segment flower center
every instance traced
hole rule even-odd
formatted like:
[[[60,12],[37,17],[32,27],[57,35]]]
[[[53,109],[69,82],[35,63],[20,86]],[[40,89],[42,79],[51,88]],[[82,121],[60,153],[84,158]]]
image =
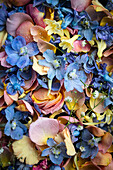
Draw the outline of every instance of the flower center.
[[[11,127],[13,130],[16,129],[16,123],[17,122],[13,121]]]
[[[76,79],[78,77],[76,73],[76,69],[75,69],[69,73],[68,77],[71,79]]]
[[[55,69],[60,67],[61,65],[61,60],[59,58],[57,61],[57,59],[53,61],[53,65]]]
[[[26,46],[22,46],[24,47],[20,48],[20,55],[27,55],[28,51],[28,50]]]
[[[20,89],[20,85],[16,83],[15,83],[13,87],[15,90],[19,90]]]

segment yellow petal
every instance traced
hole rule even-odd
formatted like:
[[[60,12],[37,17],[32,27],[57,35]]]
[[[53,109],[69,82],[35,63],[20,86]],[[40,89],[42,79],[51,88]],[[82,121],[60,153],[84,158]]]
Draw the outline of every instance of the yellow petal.
[[[102,56],[103,51],[105,50],[107,46],[104,40],[101,39],[101,41],[96,40],[98,48],[98,50],[97,54],[99,58],[99,60]]]
[[[30,137],[24,136],[23,137],[23,138],[17,141],[13,142],[12,147],[13,147],[14,155],[18,158],[20,162],[24,162],[24,160],[26,164],[33,165],[38,163],[40,159],[39,153],[38,152],[35,148],[35,144],[31,142],[32,141],[28,138]]]

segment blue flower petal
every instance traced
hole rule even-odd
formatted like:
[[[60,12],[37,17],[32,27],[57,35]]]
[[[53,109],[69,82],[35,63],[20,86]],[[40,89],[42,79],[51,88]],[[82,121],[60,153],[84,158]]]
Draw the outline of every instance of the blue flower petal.
[[[47,145],[51,147],[57,144],[52,138],[49,138],[47,141]]]
[[[22,139],[23,135],[23,131],[20,127],[16,127],[16,129],[11,131],[11,138],[17,140]]]
[[[26,45],[26,42],[24,38],[20,36],[17,36],[17,37],[13,39],[12,46],[12,48],[16,51],[20,52],[20,48],[21,48]]]
[[[55,158],[55,155],[50,153],[49,156],[50,160],[55,164],[61,165],[60,164],[62,163],[63,159],[62,152],[60,155],[59,154],[57,158]]]
[[[18,61],[17,64],[18,67],[22,69],[27,66],[29,66],[30,59],[29,59],[28,55],[24,55],[26,56],[21,56]]]
[[[93,36],[93,31],[90,30],[92,29],[87,29],[85,30],[84,31],[84,37],[89,41],[91,41]]]
[[[44,149],[42,152],[41,156],[46,156],[50,154],[50,148],[46,148],[48,149]]]
[[[44,59],[45,60],[39,60],[38,63],[40,65],[47,66],[45,67],[49,67],[53,66],[49,63]]]
[[[50,68],[48,72],[48,73],[47,77],[52,80],[55,76],[56,72],[53,68]]]
[[[38,54],[39,52],[38,47],[36,42],[30,42],[32,43],[28,43],[26,46],[28,50],[28,54],[30,57]]]
[[[13,84],[18,83],[18,79],[17,78],[14,74],[9,77],[11,78],[9,78],[11,83]]]
[[[5,50],[7,54],[8,55],[12,55],[10,54],[16,53],[17,55],[18,52],[14,50],[11,46],[11,44],[7,44],[9,45],[5,46]]]
[[[13,95],[15,95],[17,92],[17,90],[15,90],[13,85],[10,83],[9,82],[6,89],[8,94]]]
[[[48,50],[50,49],[46,50],[43,54],[43,58],[44,56],[47,61],[48,62],[52,62],[52,60],[55,60],[55,55],[53,51],[54,50]]]
[[[19,55],[15,53],[14,55],[14,53],[9,55],[8,56],[6,60],[10,65],[15,66],[20,57]]]
[[[4,133],[5,135],[10,136],[11,134],[11,126],[10,122],[7,122],[5,126]]]

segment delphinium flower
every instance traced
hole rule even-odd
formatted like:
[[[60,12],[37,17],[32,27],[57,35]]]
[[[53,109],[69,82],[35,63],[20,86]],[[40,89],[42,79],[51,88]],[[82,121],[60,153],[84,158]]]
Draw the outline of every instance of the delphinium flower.
[[[10,43],[12,44],[8,44],[5,46],[5,50],[8,56],[6,60],[9,64],[13,66],[17,66],[21,69],[22,69],[27,66],[32,65],[32,63],[30,59],[31,56],[38,54],[39,51],[36,43],[34,42],[28,43],[26,46],[26,42],[24,38],[20,36],[16,36],[18,37],[14,38],[12,42]]]
[[[15,95],[18,91],[20,95],[24,92],[24,89],[21,87],[25,86],[24,80],[23,79],[19,80],[14,74],[10,76],[9,79],[10,82],[7,84],[7,88],[6,89],[8,94],[13,95]]]
[[[72,28],[77,29],[78,29],[78,34],[82,36],[79,37],[79,39],[82,39],[84,37],[89,41],[91,41],[93,36],[93,33],[98,26],[98,24],[99,26],[98,21],[92,21],[87,12],[85,11],[84,11],[79,14],[76,12],[78,11],[76,11],[74,19],[72,23]]]
[[[81,157],[83,158],[87,158],[91,156],[91,160],[92,159],[97,155],[99,149],[98,148],[98,144],[93,134],[92,134],[86,129],[84,129],[81,136],[81,142],[77,143],[76,146],[76,147],[80,149],[81,153]]]
[[[14,107],[15,109],[15,104],[14,104],[10,106],[8,106],[5,110],[6,118],[8,121],[5,126],[4,133],[5,135],[10,136],[11,136],[12,139],[14,139],[18,140],[22,138],[24,133],[28,132],[27,131],[27,127],[19,121],[21,120],[23,115],[22,114],[20,111],[16,111],[15,113]]]
[[[95,31],[96,38],[97,40],[101,39],[105,41],[108,46],[111,46],[113,42],[113,27],[112,26],[108,26],[108,24],[104,25],[106,26],[98,26]]]
[[[62,142],[59,144],[58,144],[51,138],[50,137],[47,141],[47,146],[48,144],[49,148],[45,149],[42,151],[42,155],[40,156],[45,156],[49,155],[50,160],[55,164],[56,164],[60,165],[62,162],[64,158],[68,158],[69,157],[66,153],[66,148],[64,143]]]
[[[3,30],[5,27],[6,22],[7,18],[8,11],[7,13],[6,6],[4,4],[0,4],[0,31],[4,31]]]
[[[68,92],[74,89],[74,88],[80,92],[83,92],[82,86],[85,85],[82,83],[85,83],[87,78],[87,77],[84,72],[83,70],[78,70],[80,69],[78,63],[73,63],[69,65],[66,70],[66,73],[64,77],[64,85],[66,89],[67,93]]]
[[[69,131],[70,129],[71,138],[73,143],[77,141],[78,141],[78,137],[80,134],[80,130],[84,129],[83,128],[83,126],[74,124],[69,124],[68,127]]]
[[[53,51],[48,49],[49,50],[47,50],[43,53],[43,57],[46,59],[42,60],[39,60],[39,64],[45,66],[49,67],[49,71],[47,72],[47,76],[49,79],[53,79],[56,75],[56,77],[58,80],[62,80],[64,78],[65,68],[65,62],[63,56],[56,56]]]

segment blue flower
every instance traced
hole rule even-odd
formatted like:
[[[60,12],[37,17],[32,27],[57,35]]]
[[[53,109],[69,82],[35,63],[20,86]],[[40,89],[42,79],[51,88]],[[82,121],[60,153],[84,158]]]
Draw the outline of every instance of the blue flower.
[[[55,164],[60,165],[62,162],[64,158],[69,158],[69,157],[66,153],[66,148],[64,142],[62,142],[59,144],[58,144],[51,138],[50,137],[47,141],[47,145],[50,147],[42,151],[42,155],[40,156],[45,156],[49,155],[50,160]]]
[[[7,13],[6,8],[6,6],[4,4],[0,4],[0,31],[2,31],[5,27],[6,22],[7,18],[8,11]]]
[[[82,153],[81,156],[83,158],[87,158],[91,156],[91,160],[92,159],[97,155],[99,149],[98,148],[98,144],[95,139],[93,134],[92,134],[87,130],[89,129],[84,129],[82,133],[81,140],[82,141],[78,143],[77,142],[76,147],[80,149]]]
[[[82,126],[75,124],[69,124],[68,127],[69,130],[71,135],[71,139],[73,143],[77,141],[78,141],[78,137],[80,134],[80,130],[84,129],[83,128]]]
[[[78,35],[80,35],[82,36],[78,39],[82,39],[84,36],[87,40],[88,41],[92,40],[93,34],[93,33],[98,26],[98,24],[99,26],[98,21],[91,21],[91,19],[86,11],[84,11],[79,14],[78,13],[77,11],[74,11],[75,15],[74,20],[73,20],[71,25],[73,26],[71,27],[78,30]]]
[[[80,92],[83,92],[82,85],[83,87],[83,83],[85,83],[87,78],[87,77],[84,72],[83,70],[79,70],[79,66],[78,63],[74,63],[70,64],[67,68],[66,73],[64,77],[64,85],[66,89],[67,93],[68,92],[74,89],[74,88]]]
[[[12,8],[11,12],[8,13],[8,16],[12,15],[18,12],[22,13],[26,13],[26,10],[25,12],[24,7],[17,7],[13,6],[13,10]]]
[[[61,86],[60,81],[59,81],[55,78],[54,77],[52,82],[50,82],[52,81],[45,76],[46,75],[42,76],[38,75],[38,79],[37,77],[38,82],[41,86],[42,87],[47,89],[51,88],[52,91],[58,91],[59,90]],[[52,83],[52,85],[50,84]]]
[[[25,86],[24,80],[18,80],[16,76],[14,74],[9,77],[10,82],[7,84],[7,88],[6,89],[8,94],[13,95],[17,93],[18,91],[20,95],[24,92],[23,88],[20,86]]]
[[[5,50],[8,56],[6,60],[9,64],[13,66],[17,66],[21,69],[22,69],[27,66],[32,65],[32,63],[30,59],[31,56],[38,54],[39,50],[38,51],[37,43],[33,42],[29,43],[26,45],[26,42],[24,38],[20,36],[18,36],[12,40],[11,44],[7,44],[5,47]]]
[[[65,168],[63,166],[62,168],[58,165],[52,165],[49,170],[65,170]]]
[[[27,127],[20,122],[19,120],[21,120],[23,116],[23,115],[20,111],[16,111],[15,113],[14,109],[15,105],[14,103],[13,105],[9,106],[5,109],[6,117],[6,118],[8,121],[5,126],[4,133],[5,135],[10,136],[11,136],[12,139],[14,139],[18,140],[22,138],[24,133],[28,132],[27,131]]]
[[[49,69],[47,77],[52,80],[55,76],[57,76],[55,77],[59,80],[62,80],[64,78],[65,68],[65,62],[63,57],[61,56],[55,56],[54,52],[53,51],[48,49],[49,50],[47,50],[43,53],[43,57],[46,59],[42,60],[39,60],[39,64],[45,66],[49,67]]]
[[[98,40],[101,39],[105,41],[106,42],[108,46],[112,45],[113,41],[113,32],[112,34],[113,30],[113,27],[112,26],[108,26],[107,24],[104,26],[99,26],[97,27],[95,32],[96,36],[97,41]]]

